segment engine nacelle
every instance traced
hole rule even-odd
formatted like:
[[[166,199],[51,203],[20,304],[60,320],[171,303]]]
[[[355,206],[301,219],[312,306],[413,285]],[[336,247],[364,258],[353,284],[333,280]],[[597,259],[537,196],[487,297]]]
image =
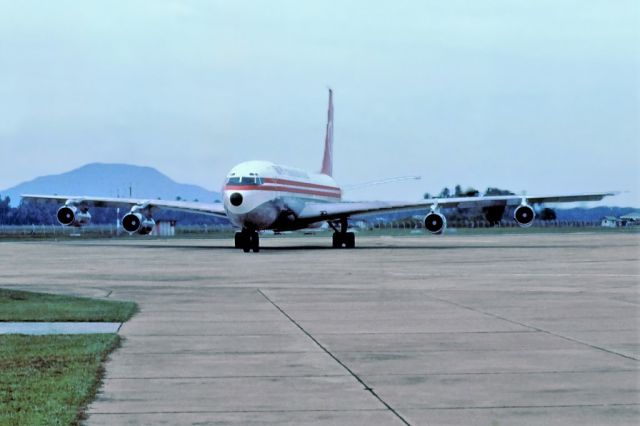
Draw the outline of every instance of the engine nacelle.
[[[122,217],[122,225],[125,230],[131,234],[136,233],[143,235],[147,235],[151,233],[155,225],[155,221],[151,218],[144,217],[143,215],[137,212],[131,212]]]
[[[530,227],[535,219],[535,213],[534,209],[530,206],[526,204],[522,204],[515,209],[514,214],[514,218],[518,225],[522,227]]]
[[[442,234],[446,228],[446,220],[445,216],[439,213],[435,212],[430,212],[424,219],[425,228],[433,234]]]
[[[91,219],[91,214],[86,210],[82,210],[75,206],[71,205],[66,205],[59,208],[56,215],[58,222],[62,225],[67,226],[71,226],[80,227],[90,223]]]

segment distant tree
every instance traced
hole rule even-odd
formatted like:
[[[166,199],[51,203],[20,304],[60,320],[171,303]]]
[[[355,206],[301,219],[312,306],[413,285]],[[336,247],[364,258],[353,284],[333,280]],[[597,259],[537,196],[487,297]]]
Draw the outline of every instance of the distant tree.
[[[0,196],[0,223],[7,223],[7,218],[11,210],[10,203],[10,199],[7,195],[3,200]]]
[[[428,199],[432,198],[432,197],[430,193],[427,192],[423,194],[423,198],[426,199]]]
[[[461,185],[457,184],[454,188],[453,195],[448,187],[444,187],[441,191],[437,196],[437,198],[441,198],[460,197],[472,197],[479,196],[480,192],[473,187],[469,187],[465,190],[463,190]],[[431,194],[425,192],[423,198],[431,198]]]
[[[41,224],[41,223],[50,224],[52,219],[46,215],[53,211],[55,215],[55,206],[51,205],[26,202],[21,202],[17,208],[12,208],[8,216],[6,223],[14,225]]]
[[[547,221],[551,221],[556,220],[556,211],[550,208],[543,208],[540,212],[538,216],[540,220]]]
[[[482,210],[485,220],[491,225],[489,226],[494,226],[500,222],[504,214],[505,210],[505,206],[491,206],[489,207],[484,207]]]
[[[488,187],[485,192],[483,196],[487,196],[508,195],[515,195],[514,193],[508,190],[505,190],[493,187]]]
[[[460,192],[462,193],[458,196],[465,197],[476,197],[480,195],[480,192],[474,188],[470,187],[469,187],[465,190]]]
[[[450,190],[446,187],[444,188],[443,188],[441,192],[438,194],[437,198],[449,198],[451,193],[450,194]]]

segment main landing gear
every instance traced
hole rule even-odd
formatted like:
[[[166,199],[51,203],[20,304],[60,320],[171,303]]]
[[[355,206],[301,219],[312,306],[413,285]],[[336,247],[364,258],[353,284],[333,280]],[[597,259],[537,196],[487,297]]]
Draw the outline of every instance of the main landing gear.
[[[344,218],[340,218],[339,224],[339,228],[332,222],[328,222],[330,227],[334,230],[332,238],[332,248],[355,248],[355,234],[352,232],[347,232],[348,226],[348,222],[346,217]]]
[[[250,252],[252,249],[254,253],[259,252],[259,232],[247,229],[242,229],[243,231],[235,233],[235,248],[241,248],[246,253]]]

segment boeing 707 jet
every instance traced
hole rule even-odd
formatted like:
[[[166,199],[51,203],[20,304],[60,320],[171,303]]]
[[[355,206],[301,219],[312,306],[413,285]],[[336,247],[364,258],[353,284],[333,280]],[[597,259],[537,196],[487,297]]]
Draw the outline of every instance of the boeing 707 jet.
[[[424,223],[427,230],[434,234],[442,234],[446,227],[446,219],[439,209],[457,207],[500,207],[515,206],[514,219],[521,227],[531,226],[535,217],[534,204],[586,201],[598,201],[614,193],[599,193],[533,196],[517,195],[425,199],[417,202],[349,202],[342,199],[343,191],[333,178],[333,95],[330,89],[323,162],[320,172],[314,173],[265,161],[251,161],[240,163],[229,171],[222,189],[223,201],[219,203],[211,203],[83,196],[22,195],[23,199],[64,204],[57,210],[57,221],[64,226],[84,226],[92,219],[88,209],[95,207],[124,207],[131,210],[122,218],[122,226],[128,233],[151,234],[155,225],[152,213],[158,209],[168,209],[224,217],[241,230],[235,234],[235,248],[241,248],[245,252],[259,252],[259,232],[265,230],[284,231],[297,230],[318,226],[325,222],[334,230],[332,244],[334,248],[355,248],[355,234],[348,231],[348,218],[359,214],[421,209],[425,210]]]

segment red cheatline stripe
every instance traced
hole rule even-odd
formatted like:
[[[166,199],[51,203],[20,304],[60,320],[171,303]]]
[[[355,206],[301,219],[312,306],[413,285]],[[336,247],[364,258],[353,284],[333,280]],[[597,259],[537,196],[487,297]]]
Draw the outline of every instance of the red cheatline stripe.
[[[265,183],[281,184],[288,185],[293,185],[303,187],[322,189],[329,190],[340,191],[339,187],[328,186],[310,183],[296,181],[284,179],[276,178],[262,178]]]
[[[267,185],[263,185],[257,186],[253,185],[239,186],[234,185],[230,186],[225,186],[223,190],[231,190],[254,191],[275,191],[296,193],[312,195],[324,196],[334,198],[340,198],[340,192],[338,191],[331,192],[325,191],[318,191],[310,189],[294,188],[286,186]]]

